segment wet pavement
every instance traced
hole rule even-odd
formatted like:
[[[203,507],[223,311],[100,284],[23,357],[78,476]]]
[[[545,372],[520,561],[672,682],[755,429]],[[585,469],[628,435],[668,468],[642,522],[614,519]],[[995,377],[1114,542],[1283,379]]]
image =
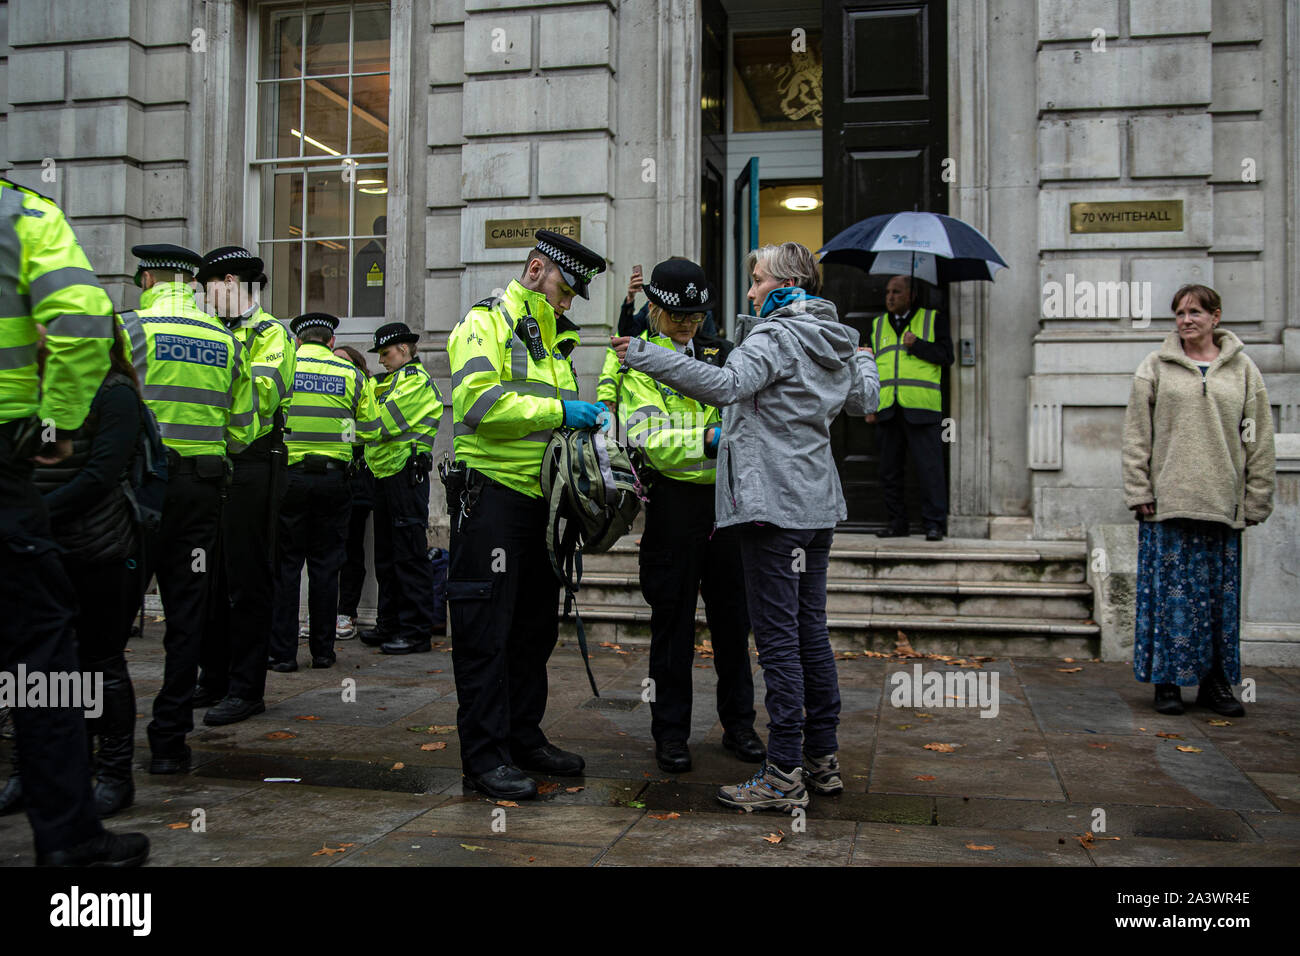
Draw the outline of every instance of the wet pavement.
[[[593,699],[575,645],[561,645],[552,657],[550,702],[543,728],[555,745],[584,754],[588,768],[581,778],[544,778],[538,801],[505,806],[463,790],[455,728],[456,697],[448,643],[427,654],[388,658],[356,641],[339,642],[335,668],[268,675],[267,713],[230,727],[198,727],[191,738],[196,764],[187,776],[150,777],[145,729],[162,668],[161,625],[152,621],[128,653],[138,698],[135,806],[109,822],[115,830],[144,830],[154,843],[150,865],[305,866],[429,865],[486,866],[808,865],[1267,866],[1300,864],[1300,669],[1246,669],[1256,696],[1245,718],[1224,719],[1192,705],[1181,717],[1162,717],[1151,709],[1151,687],[1134,682],[1130,665],[1025,658],[904,660],[844,652],[837,661],[843,702],[839,757],[846,791],[839,797],[813,796],[805,816],[734,811],[714,800],[718,785],[741,782],[754,772],[723,749],[714,706],[714,675],[707,653],[696,657],[691,772],[669,779],[654,763],[649,707],[641,698],[648,656],[646,647],[593,647],[593,666],[602,695]],[[925,674],[954,672],[997,683],[997,715],[989,717],[946,691],[914,701],[900,699],[899,681],[912,682],[917,662]],[[22,814],[0,818],[0,865],[28,865],[33,861],[30,832]],[[761,672],[755,667],[758,728],[766,737]],[[7,769],[11,745],[0,741],[0,774]]]

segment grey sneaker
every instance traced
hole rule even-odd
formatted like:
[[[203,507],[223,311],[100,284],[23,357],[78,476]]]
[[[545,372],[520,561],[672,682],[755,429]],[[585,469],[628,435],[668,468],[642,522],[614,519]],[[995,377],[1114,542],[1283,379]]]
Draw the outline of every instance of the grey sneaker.
[[[747,813],[757,809],[770,809],[789,810],[795,807],[806,807],[809,802],[809,796],[803,782],[803,770],[796,767],[788,776],[773,766],[765,762],[751,780],[738,785],[720,787],[717,793],[718,800],[726,805],[744,809]]]
[[[825,795],[832,795],[842,793],[843,785],[839,770],[837,755],[833,753],[820,757],[813,757],[804,753],[804,782],[815,792]]]

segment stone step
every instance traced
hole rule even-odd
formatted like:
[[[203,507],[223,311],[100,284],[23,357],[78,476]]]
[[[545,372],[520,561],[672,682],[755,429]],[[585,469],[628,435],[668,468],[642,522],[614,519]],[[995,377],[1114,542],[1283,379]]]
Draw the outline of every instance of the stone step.
[[[1011,582],[1078,583],[1086,581],[1086,547],[1082,542],[1008,541],[950,538],[940,542],[926,542],[923,537],[881,539],[872,535],[836,534],[832,545],[828,570],[830,577],[886,580],[1007,581]],[[595,573],[636,573],[639,553],[635,535],[627,535],[605,553],[584,556],[584,571]]]
[[[1091,614],[1093,595],[1091,587],[1081,581],[1064,583],[979,581],[830,578],[827,583],[827,611],[884,614],[913,614],[949,616],[998,616],[1046,619],[1087,619]],[[645,607],[638,575],[623,573],[585,573],[579,597],[585,603],[604,606],[624,605]],[[696,607],[703,608],[702,598]]]
[[[890,653],[901,630],[916,650],[922,653],[1006,656],[1091,658],[1098,655],[1100,627],[1090,620],[1049,620],[987,615],[954,617],[941,615],[832,612],[827,619],[832,645],[838,652],[868,650]],[[603,605],[578,603],[589,646],[605,642],[634,645],[650,643],[649,608],[623,605]],[[573,617],[561,621],[561,639],[569,641],[577,640]],[[708,637],[703,611],[696,611],[697,634]]]

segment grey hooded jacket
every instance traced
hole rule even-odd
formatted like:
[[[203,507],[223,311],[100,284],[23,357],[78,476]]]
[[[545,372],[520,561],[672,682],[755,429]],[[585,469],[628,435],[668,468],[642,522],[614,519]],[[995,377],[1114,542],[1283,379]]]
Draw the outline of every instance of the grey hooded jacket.
[[[839,322],[835,305],[824,299],[810,297],[760,319],[719,369],[641,339],[632,339],[627,355],[628,365],[696,400],[722,408],[722,429],[715,490],[717,527],[760,521],[790,529],[828,529],[848,515],[830,443],[830,425],[842,410],[860,417],[877,410],[879,383],[875,362],[866,351],[857,352],[858,331]]]

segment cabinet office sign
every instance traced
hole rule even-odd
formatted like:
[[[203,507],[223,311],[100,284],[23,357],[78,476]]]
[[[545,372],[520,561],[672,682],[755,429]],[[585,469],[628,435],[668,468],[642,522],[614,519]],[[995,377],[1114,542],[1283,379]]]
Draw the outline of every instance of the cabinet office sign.
[[[1078,202],[1070,204],[1070,233],[1112,233],[1178,231],[1183,231],[1183,199],[1171,200],[1128,201],[1116,202]]]
[[[505,219],[487,220],[485,224],[485,247],[489,249],[498,248],[530,248],[535,245],[535,235],[538,230],[549,230],[580,242],[581,217],[563,217],[526,219]]]

